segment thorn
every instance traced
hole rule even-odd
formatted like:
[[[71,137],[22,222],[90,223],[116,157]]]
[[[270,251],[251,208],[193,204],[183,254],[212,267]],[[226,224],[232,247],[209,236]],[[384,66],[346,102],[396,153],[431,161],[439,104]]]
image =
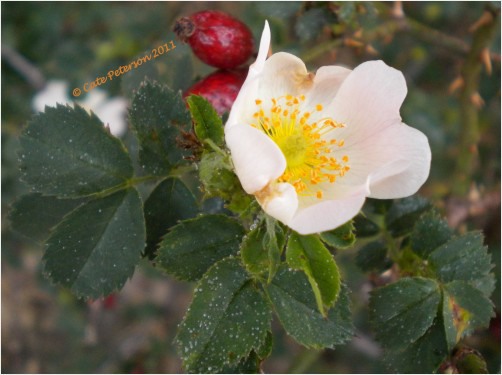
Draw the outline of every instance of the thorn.
[[[491,75],[492,71],[492,65],[490,53],[488,47],[485,47],[481,52],[480,58],[481,56],[481,61],[483,64],[488,75]]]
[[[366,52],[371,55],[379,55],[379,53],[371,44],[367,44],[366,47]]]
[[[351,38],[347,38],[344,40],[344,44],[349,47],[359,48],[364,46],[364,43],[361,42]]]
[[[468,30],[472,33],[474,32],[481,27],[488,24],[492,23],[494,19],[492,14],[488,11],[484,11],[480,18],[472,25],[470,26]]]
[[[478,110],[482,108],[483,107],[485,103],[483,99],[478,92],[476,92],[472,94],[470,98],[471,102]]]
[[[393,4],[393,6],[391,12],[392,16],[396,18],[404,18],[405,15],[404,14],[402,3],[402,1],[395,1]]]
[[[453,80],[453,81],[449,86],[448,90],[449,94],[452,94],[464,85],[464,79],[460,76],[459,76]]]

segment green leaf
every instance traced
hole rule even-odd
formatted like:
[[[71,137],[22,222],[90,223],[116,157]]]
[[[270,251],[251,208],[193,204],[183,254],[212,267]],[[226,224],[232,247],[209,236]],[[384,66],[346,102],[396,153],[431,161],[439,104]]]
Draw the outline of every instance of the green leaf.
[[[417,340],[410,345],[404,346],[402,350],[398,351],[388,352],[384,360],[394,373],[435,373],[448,354],[448,349],[443,329],[443,324],[442,317],[438,315],[434,320],[425,333]],[[400,333],[395,332],[396,335]]]
[[[333,230],[321,233],[320,235],[322,240],[327,244],[335,248],[339,249],[343,249],[351,247],[355,243],[356,237],[354,233],[354,226],[352,220]]]
[[[260,366],[261,360],[258,356],[255,351],[251,351],[251,353],[246,357],[240,360],[239,364],[232,366],[225,366],[218,372],[224,374],[256,374],[260,373]]]
[[[51,196],[43,196],[37,193],[32,193],[20,197],[13,205],[8,218],[11,223],[12,229],[22,235],[38,243],[43,243],[49,236],[51,229],[62,220],[64,216],[84,202],[86,200],[80,199],[61,199]]]
[[[232,170],[228,157],[217,152],[204,152],[198,166],[200,179],[204,187],[205,195],[209,197],[219,196],[226,200],[230,200],[234,191],[241,189],[239,180]]]
[[[475,329],[488,327],[491,318],[494,314],[493,305],[489,299],[478,289],[464,281],[454,281],[444,286],[445,299],[449,300],[447,306],[442,306],[445,310],[444,315],[446,316],[450,315],[452,321],[456,332],[456,341],[458,342],[461,337]]]
[[[285,237],[281,228],[277,221],[270,216],[266,215],[265,217],[266,229],[263,240],[263,245],[265,249],[267,249],[269,271],[268,276],[268,282],[270,283],[275,275],[281,262],[281,257],[283,250],[285,241]]]
[[[375,241],[367,244],[360,249],[357,254],[356,259],[356,263],[360,269],[366,272],[374,271],[378,272],[382,272],[391,267],[393,263],[387,256],[387,247],[384,243],[379,241]]]
[[[263,372],[260,367],[262,361],[266,358],[271,354],[273,342],[273,338],[272,333],[268,331],[260,348],[256,350],[251,351],[248,357],[242,359],[237,365],[233,366],[226,366],[222,369],[221,373],[236,374],[251,373],[255,374]]]
[[[23,180],[31,186],[34,191],[49,195],[56,195],[60,197],[71,198],[87,196],[122,185],[132,176],[133,170],[130,158],[123,144],[116,138],[110,135],[100,120],[94,114],[90,115],[82,108],[59,105],[55,108],[47,107],[44,113],[37,114],[28,124],[20,138],[20,166]]]
[[[490,257],[485,246],[483,246],[483,237],[481,233],[477,232],[471,232],[462,236],[454,238],[432,252],[429,258],[429,262],[440,280],[445,283],[455,280],[473,281],[487,276],[491,270]]]
[[[222,145],[224,141],[224,135],[223,126],[221,118],[216,111],[208,101],[202,97],[197,95],[190,95],[187,100],[194,123],[194,127],[195,133],[200,141],[204,142],[208,139],[218,146]]]
[[[152,259],[155,255],[157,246],[163,236],[167,233],[168,229],[176,225],[178,221],[192,218],[197,214],[198,210],[197,203],[194,196],[180,179],[171,177],[164,180],[156,186],[146,201],[144,207],[147,238],[147,246],[144,253]]]
[[[56,227],[47,242],[47,248],[43,258],[45,264],[44,271],[52,281],[70,288],[76,295],[92,298],[97,298],[106,295],[123,286],[127,279],[131,277],[145,244],[145,229],[142,211],[142,203],[138,193],[135,189],[131,188],[108,196],[90,201],[77,208],[64,218],[62,222]]]
[[[129,113],[131,124],[137,135],[140,145],[139,159],[144,170],[155,175],[166,175],[173,167],[184,163],[183,157],[189,154],[177,147],[176,140],[181,137],[181,131],[190,131],[191,119],[179,92],[174,92],[167,87],[147,80],[143,83],[134,97]]]
[[[404,278],[394,283],[372,291],[369,305],[370,311],[370,319],[376,335],[377,340],[381,342],[384,347],[392,349],[397,349],[409,346],[423,336],[433,323],[436,316],[441,298],[439,286],[434,280],[417,277],[413,278]]]
[[[197,280],[216,262],[231,255],[237,254],[245,230],[238,222],[223,215],[206,215],[184,221],[174,227],[163,239],[158,250],[157,262],[160,267],[170,274],[181,280]]]
[[[380,229],[377,224],[367,218],[361,214],[356,216],[353,220],[356,235],[360,238],[369,237],[373,236],[379,233]]]
[[[427,210],[430,208],[430,203],[427,199],[417,196],[412,196],[407,198],[396,200],[394,200],[385,218],[386,227],[395,238],[406,234],[410,232],[418,218]]]
[[[476,288],[483,292],[483,293],[486,297],[490,298],[495,289],[496,285],[496,281],[495,277],[493,273],[491,273],[475,280],[470,281],[470,284]]]
[[[226,366],[233,366],[237,364],[252,351],[261,347],[270,328],[271,312],[266,302],[254,286],[247,273],[236,258],[227,258],[213,266],[198,283],[193,300],[176,336],[175,340],[185,371],[200,373],[218,373]]]
[[[338,300],[334,307],[329,312],[327,317],[323,317],[319,311],[307,277],[303,272],[290,270],[284,265],[278,271],[272,283],[267,286],[268,293],[278,317],[288,334],[301,344],[310,348],[333,348],[346,342],[352,337],[353,332],[347,287],[342,286]]]
[[[319,312],[326,317],[327,310],[334,305],[339,293],[341,283],[339,271],[335,261],[329,251],[322,243],[317,236],[312,235],[306,236],[301,236],[294,231],[289,238],[286,250],[286,257],[288,265],[293,268],[304,271],[307,276],[313,290]]]
[[[452,237],[453,232],[446,221],[441,219],[436,211],[429,211],[421,216],[414,226],[411,238],[411,246],[413,251],[425,260],[429,256],[431,252],[448,241]]]
[[[269,265],[268,250],[263,243],[266,232],[266,227],[263,225],[255,228],[245,237],[241,245],[241,255],[244,265],[251,274],[259,275],[269,271]]]
[[[483,357],[479,353],[472,349],[464,347],[458,350],[453,359],[457,370],[459,374],[487,374],[489,373],[486,362]]]

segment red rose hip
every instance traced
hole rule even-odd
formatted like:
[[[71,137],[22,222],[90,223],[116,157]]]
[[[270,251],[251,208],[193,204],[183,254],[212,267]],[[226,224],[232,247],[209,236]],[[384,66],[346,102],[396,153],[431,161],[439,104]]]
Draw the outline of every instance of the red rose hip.
[[[247,69],[240,69],[231,71],[224,70],[216,71],[195,84],[186,91],[183,95],[184,98],[192,94],[199,95],[203,97],[210,102],[220,116],[225,112],[229,112],[235,100],[246,77]]]
[[[195,55],[201,60],[207,64],[222,69],[230,69],[235,68],[247,61],[252,54],[254,49],[253,37],[251,32],[247,26],[233,17],[223,12],[219,11],[208,10],[195,13],[188,17],[182,17],[177,20],[173,29],[179,38],[190,45]]]

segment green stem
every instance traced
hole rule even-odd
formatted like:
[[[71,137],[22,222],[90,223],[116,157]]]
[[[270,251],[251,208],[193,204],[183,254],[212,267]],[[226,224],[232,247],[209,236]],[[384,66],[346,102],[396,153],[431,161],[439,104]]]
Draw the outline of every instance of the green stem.
[[[469,188],[471,175],[479,163],[477,151],[477,146],[480,140],[478,108],[472,98],[478,94],[479,85],[483,62],[481,58],[483,51],[490,46],[498,26],[500,12],[500,8],[498,12],[494,11],[488,13],[492,15],[491,22],[487,22],[478,28],[474,33],[472,43],[461,72],[463,83],[460,93],[459,101],[461,114],[460,118],[461,130],[460,134],[459,151],[456,173],[460,181],[454,188],[456,194],[465,195]]]

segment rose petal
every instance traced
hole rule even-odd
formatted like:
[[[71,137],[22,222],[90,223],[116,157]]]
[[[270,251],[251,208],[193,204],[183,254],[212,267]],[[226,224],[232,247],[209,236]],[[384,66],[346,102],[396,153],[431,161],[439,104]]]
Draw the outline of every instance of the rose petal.
[[[242,86],[229,114],[225,127],[231,127],[242,123],[242,118],[245,118],[248,122],[254,110],[254,101],[257,96],[259,80],[267,57],[270,46],[271,36],[270,29],[267,21],[265,21],[264,29],[262,33],[258,55],[256,61],[251,65],[246,79]]]
[[[371,192],[369,197],[383,199],[390,199],[406,197],[417,192],[427,179],[430,171],[431,157],[431,152],[427,137],[421,132],[402,123],[402,126],[389,128],[382,134],[382,138],[388,135],[388,141],[384,142],[399,156],[394,162],[376,170],[370,174],[368,178],[369,188]]]
[[[406,82],[401,72],[388,66],[381,61],[371,61],[362,64],[355,68],[343,82],[332,104],[334,120],[346,124],[346,128],[340,129],[331,136],[345,139],[347,144],[350,140],[353,144],[359,139],[374,135],[389,125],[402,122],[399,111],[407,92]]]
[[[337,94],[340,87],[343,82],[351,72],[351,70],[340,66],[326,66],[318,69],[315,76],[312,89],[307,94],[306,103],[301,107],[311,111],[315,108],[317,104],[321,104],[325,109],[319,114],[315,113],[311,119],[315,122],[320,115],[321,117],[331,116],[332,110],[332,103]]]
[[[301,59],[291,54],[283,52],[279,52],[271,56],[265,63],[260,79],[259,90],[258,94],[260,99],[265,103],[269,103],[271,98],[278,98],[287,95],[299,96],[312,87],[313,83],[312,77],[308,72],[305,65]]]
[[[352,195],[342,200],[335,200],[323,201],[300,210],[287,225],[299,233],[304,235],[331,230],[343,224],[358,214],[364,203],[365,199],[365,188],[360,186],[359,188],[355,188]]]
[[[272,185],[270,194],[262,203],[259,198],[258,201],[266,213],[287,225],[293,217],[298,207],[298,196],[293,186],[288,183],[279,183]]]
[[[335,194],[340,194],[349,190],[351,186],[355,186],[366,183],[369,189],[368,196],[383,199],[396,198],[414,194],[426,180],[430,169],[431,153],[427,138],[423,133],[402,123],[390,126],[373,135],[354,143],[346,142],[346,145],[334,153],[339,160],[344,154],[349,156],[348,164],[350,169],[343,178],[337,179],[332,188]]]
[[[284,155],[276,144],[267,136],[259,130],[247,125],[237,125],[233,127],[225,129],[225,137],[227,145],[231,152],[236,173],[244,189],[249,195],[261,190],[271,182],[282,175],[286,167],[286,161]]]

